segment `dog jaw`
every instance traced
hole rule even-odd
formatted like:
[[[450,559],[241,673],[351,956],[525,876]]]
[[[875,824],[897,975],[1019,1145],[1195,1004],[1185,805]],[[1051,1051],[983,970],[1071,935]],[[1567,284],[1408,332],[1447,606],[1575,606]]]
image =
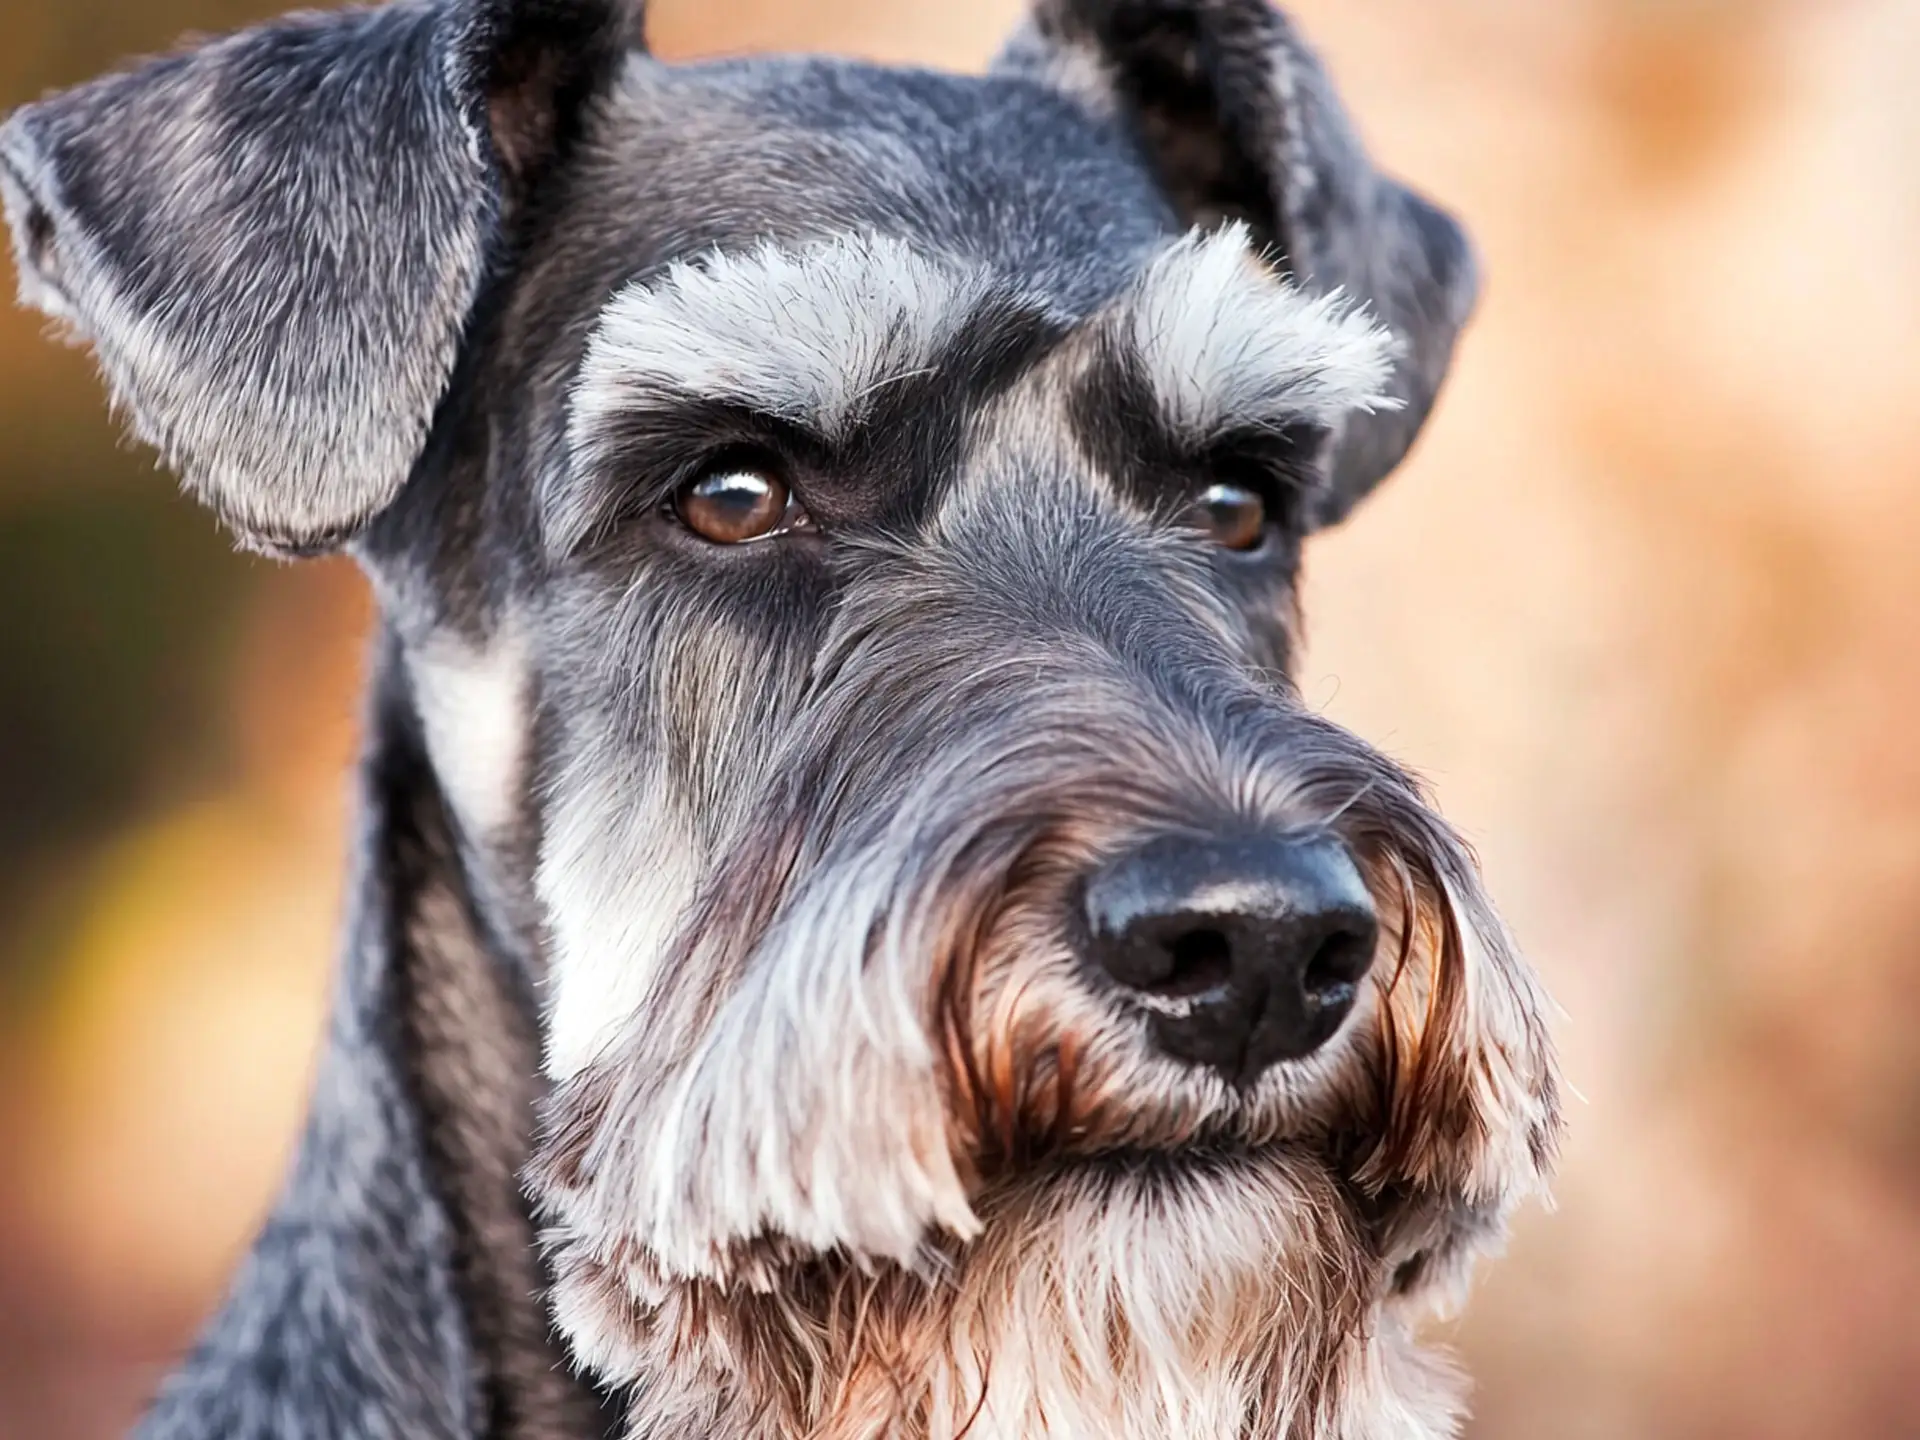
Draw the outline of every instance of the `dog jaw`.
[[[1383,1280],[1333,1176],[1309,1153],[1277,1147],[1199,1164],[1147,1161],[1078,1163],[1036,1173],[982,1197],[983,1231],[931,1274],[816,1257],[783,1265],[777,1286],[762,1291],[687,1280],[641,1285],[574,1257],[561,1265],[555,1308],[585,1357],[615,1359],[619,1377],[636,1383],[629,1440],[677,1440],[691,1426],[717,1440],[1280,1440],[1433,1440],[1453,1433],[1461,1386],[1444,1359],[1420,1351],[1400,1317],[1378,1306]]]

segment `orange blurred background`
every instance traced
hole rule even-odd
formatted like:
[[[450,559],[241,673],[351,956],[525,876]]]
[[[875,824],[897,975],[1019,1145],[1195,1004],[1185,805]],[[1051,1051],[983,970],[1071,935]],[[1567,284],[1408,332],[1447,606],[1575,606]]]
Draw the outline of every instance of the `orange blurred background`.
[[[1557,1214],[1526,1214],[1507,1260],[1487,1271],[1458,1338],[1480,1383],[1472,1435],[1487,1440],[1920,1436],[1920,406],[1920,0],[1294,0],[1381,158],[1466,214],[1491,281],[1447,399],[1412,462],[1355,523],[1310,552],[1308,697],[1433,776],[1445,805],[1479,845],[1510,919],[1567,1011],[1561,1038],[1578,1092]],[[43,343],[33,315],[0,313],[0,1155],[0,1438],[82,1440],[119,1434],[219,1293],[284,1164],[317,1034],[342,882],[345,810],[368,600],[343,561],[282,568],[238,556],[144,455],[119,447],[87,359]],[[658,0],[651,29],[662,53],[805,46],[974,68],[989,56],[1020,0]],[[260,0],[11,0],[0,14],[0,107],[85,77],[122,56],[269,13]]]

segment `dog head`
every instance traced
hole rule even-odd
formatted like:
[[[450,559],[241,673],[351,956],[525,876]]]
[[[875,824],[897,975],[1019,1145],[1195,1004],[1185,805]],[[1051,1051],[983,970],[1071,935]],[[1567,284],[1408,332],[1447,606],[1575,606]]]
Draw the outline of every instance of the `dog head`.
[[[1034,1433],[1075,1413],[1109,1433],[1283,1433],[1399,1387],[1369,1343],[1393,1313],[1443,1292],[1546,1170],[1558,1121],[1543,999],[1485,898],[1471,857],[1404,770],[1304,706],[1290,681],[1301,543],[1352,509],[1404,455],[1432,402],[1476,290],[1471,252],[1455,222],[1370,166],[1314,57],[1263,0],[1042,0],[984,78],[801,58],[663,67],[640,48],[634,8],[589,0],[403,0],[267,25],[42,101],[0,129],[0,171],[26,295],[92,344],[130,420],[249,544],[291,554],[348,545],[367,568],[406,653],[426,735],[482,887],[543,957],[550,1106],[533,1182],[555,1232],[559,1319],[584,1361],[643,1388],[695,1351],[710,1381],[652,1407],[714,1426],[735,1402],[798,1433],[857,1433],[861,1406],[929,1433]],[[1239,1356],[1197,1389],[1208,1356]]]

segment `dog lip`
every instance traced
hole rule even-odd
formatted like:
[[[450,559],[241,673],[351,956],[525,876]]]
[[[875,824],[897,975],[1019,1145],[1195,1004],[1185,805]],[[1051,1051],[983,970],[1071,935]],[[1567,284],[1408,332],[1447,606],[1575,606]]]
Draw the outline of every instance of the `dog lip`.
[[[1149,991],[1125,993],[1125,1003],[1156,1015],[1174,1019],[1188,1019],[1199,1007],[1227,1001],[1229,986],[1224,982],[1197,993],[1181,995],[1162,994]]]
[[[1145,1181],[1175,1189],[1212,1180],[1220,1180],[1273,1161],[1277,1156],[1310,1157],[1317,1153],[1312,1143],[1299,1137],[1242,1142],[1211,1135],[1166,1147],[1132,1144],[1056,1157],[1037,1173],[1033,1172],[1022,1178],[1042,1180],[1068,1173],[1114,1180]]]

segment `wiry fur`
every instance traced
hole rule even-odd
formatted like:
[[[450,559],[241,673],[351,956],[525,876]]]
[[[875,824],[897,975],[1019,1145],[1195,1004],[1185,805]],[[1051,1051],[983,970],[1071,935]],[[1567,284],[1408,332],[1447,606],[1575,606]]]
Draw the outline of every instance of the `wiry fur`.
[[[1125,314],[1127,338],[1138,355],[1169,427],[1200,443],[1236,429],[1339,424],[1352,412],[1398,409],[1401,402],[1387,393],[1395,358],[1392,337],[1356,313],[1340,293],[1311,296],[1290,285],[1278,285],[1249,249],[1249,231],[1237,221],[1214,233],[1196,231],[1160,254],[1143,270]]]
[[[673,1376],[642,1407],[641,1438],[686,1433],[850,1440],[851,1436],[958,1435],[1003,1440],[1040,1435],[1209,1435],[1423,1437],[1442,1432],[1459,1395],[1457,1377],[1415,1347],[1401,1316],[1370,1314],[1381,1279],[1327,1173],[1307,1157],[1281,1150],[1154,1171],[1088,1163],[987,1191],[981,1237],[941,1258],[935,1282],[895,1269],[868,1272],[838,1261],[795,1268],[776,1291],[741,1295],[691,1285],[660,1291],[646,1322],[620,1335],[611,1347],[640,1373]],[[596,1314],[631,1314],[631,1300],[604,1271],[578,1276],[562,1270],[567,1294],[613,1290],[596,1302]],[[1281,1252],[1304,1263],[1276,1267]]]
[[[90,344],[135,429],[242,535],[261,545],[299,550],[344,539],[395,496],[423,447],[436,401],[446,388],[493,243],[504,157],[483,116],[496,91],[493,62],[547,17],[483,5],[472,12],[406,0],[382,9],[287,19],[74,91],[60,104],[25,110],[0,133],[0,187],[11,215],[24,295]],[[617,48],[615,26],[603,37],[583,38],[577,64],[594,67]],[[95,143],[106,126],[116,138],[110,154]]]
[[[673,264],[657,282],[630,287],[610,303],[587,352],[572,408],[574,449],[591,463],[595,418],[610,413],[622,416],[689,394],[758,408],[838,438],[858,422],[876,387],[928,365],[967,317],[987,277],[929,255],[893,237],[856,234],[831,238],[795,255],[768,243],[741,257],[721,253]]]
[[[263,26],[30,105],[0,128],[0,179],[27,297],[90,341],[134,422],[249,542],[293,551],[350,542],[382,603],[354,924],[302,1156],[227,1305],[148,1419],[146,1435],[835,1440],[1432,1440],[1453,1432],[1462,1387],[1416,1335],[1548,1172],[1559,1121],[1544,999],[1483,892],[1472,857],[1400,766],[1305,708],[1292,686],[1299,549],[1399,461],[1431,404],[1476,285],[1459,228],[1369,164],[1311,52],[1263,0],[1043,0],[984,78],[795,58],[665,67],[637,50],[637,8],[607,0],[405,0]],[[1320,1048],[1238,1085],[1162,1050],[1154,1026],[1187,1002],[1122,988],[1088,960],[1087,878],[1148,840],[1227,835],[1306,838],[1352,857],[1380,917],[1378,953],[1346,1021]],[[675,519],[674,494],[717,462],[778,469],[814,522],[777,540],[714,548]],[[1262,495],[1265,539],[1246,553],[1215,549],[1182,518],[1220,477]]]

